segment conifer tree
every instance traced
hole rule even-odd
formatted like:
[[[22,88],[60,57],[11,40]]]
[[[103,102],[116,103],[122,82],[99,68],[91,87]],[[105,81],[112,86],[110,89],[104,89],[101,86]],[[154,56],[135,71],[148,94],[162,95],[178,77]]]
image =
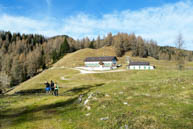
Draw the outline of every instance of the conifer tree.
[[[55,50],[53,50],[52,55],[53,64],[54,63],[57,61],[59,56],[58,55],[57,51]]]
[[[66,38],[65,38],[63,43],[60,48],[60,57],[64,56],[65,54],[69,52],[70,48],[70,47]]]
[[[95,49],[94,48],[94,41],[93,39],[90,43],[89,48]]]

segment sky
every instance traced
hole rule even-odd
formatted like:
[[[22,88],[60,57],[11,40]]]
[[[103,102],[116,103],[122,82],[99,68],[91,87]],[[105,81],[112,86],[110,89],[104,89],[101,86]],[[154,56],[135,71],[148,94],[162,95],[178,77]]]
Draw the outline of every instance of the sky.
[[[102,37],[110,32],[111,32],[115,35],[119,32],[129,33],[134,33],[143,37],[144,39],[157,41],[158,45],[165,46],[174,46],[177,36],[181,33],[185,42],[184,48],[189,50],[193,50],[193,0],[0,0],[0,30],[30,34],[41,34],[48,37],[59,35],[69,35],[75,39],[79,39],[84,37],[95,38],[99,35]]]

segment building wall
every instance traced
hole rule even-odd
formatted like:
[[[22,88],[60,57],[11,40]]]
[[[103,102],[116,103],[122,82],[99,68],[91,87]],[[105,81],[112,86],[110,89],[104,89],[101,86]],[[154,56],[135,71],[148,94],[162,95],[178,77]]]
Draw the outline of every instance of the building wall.
[[[131,65],[133,66],[128,66],[128,69],[135,70],[153,70],[155,68],[152,66],[148,66],[142,65],[138,66],[140,65]]]
[[[91,71],[94,70],[102,70],[100,71],[107,70],[112,70],[118,68],[116,67],[79,67],[79,68],[90,71],[91,69]]]
[[[100,67],[101,65],[100,66],[99,61],[95,61],[97,62],[85,62],[85,66],[88,67]],[[114,63],[116,66],[116,61],[103,61],[104,65],[104,67],[112,67]]]

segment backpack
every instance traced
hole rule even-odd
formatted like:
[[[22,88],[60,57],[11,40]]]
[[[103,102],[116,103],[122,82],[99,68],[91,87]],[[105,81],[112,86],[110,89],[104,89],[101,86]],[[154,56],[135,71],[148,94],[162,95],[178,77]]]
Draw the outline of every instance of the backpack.
[[[55,85],[54,88],[57,89],[58,89],[58,85]]]

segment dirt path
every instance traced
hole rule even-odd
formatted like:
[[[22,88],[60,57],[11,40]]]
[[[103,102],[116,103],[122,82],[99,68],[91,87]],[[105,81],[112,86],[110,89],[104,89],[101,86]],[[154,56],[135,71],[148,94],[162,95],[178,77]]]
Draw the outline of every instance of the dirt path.
[[[127,71],[125,69],[119,70],[113,70],[99,71],[87,70],[77,67],[72,69],[80,71],[81,74],[85,74],[96,73],[103,73],[114,72],[118,72]]]
[[[93,70],[89,70],[85,69],[82,67],[77,67],[73,68],[67,67],[53,67],[49,69],[69,69],[76,70],[80,71],[80,74],[87,74],[98,73],[102,73],[115,72],[119,72],[128,71],[126,69],[114,70],[106,70],[102,71],[101,69],[101,71],[97,70],[98,71]]]

